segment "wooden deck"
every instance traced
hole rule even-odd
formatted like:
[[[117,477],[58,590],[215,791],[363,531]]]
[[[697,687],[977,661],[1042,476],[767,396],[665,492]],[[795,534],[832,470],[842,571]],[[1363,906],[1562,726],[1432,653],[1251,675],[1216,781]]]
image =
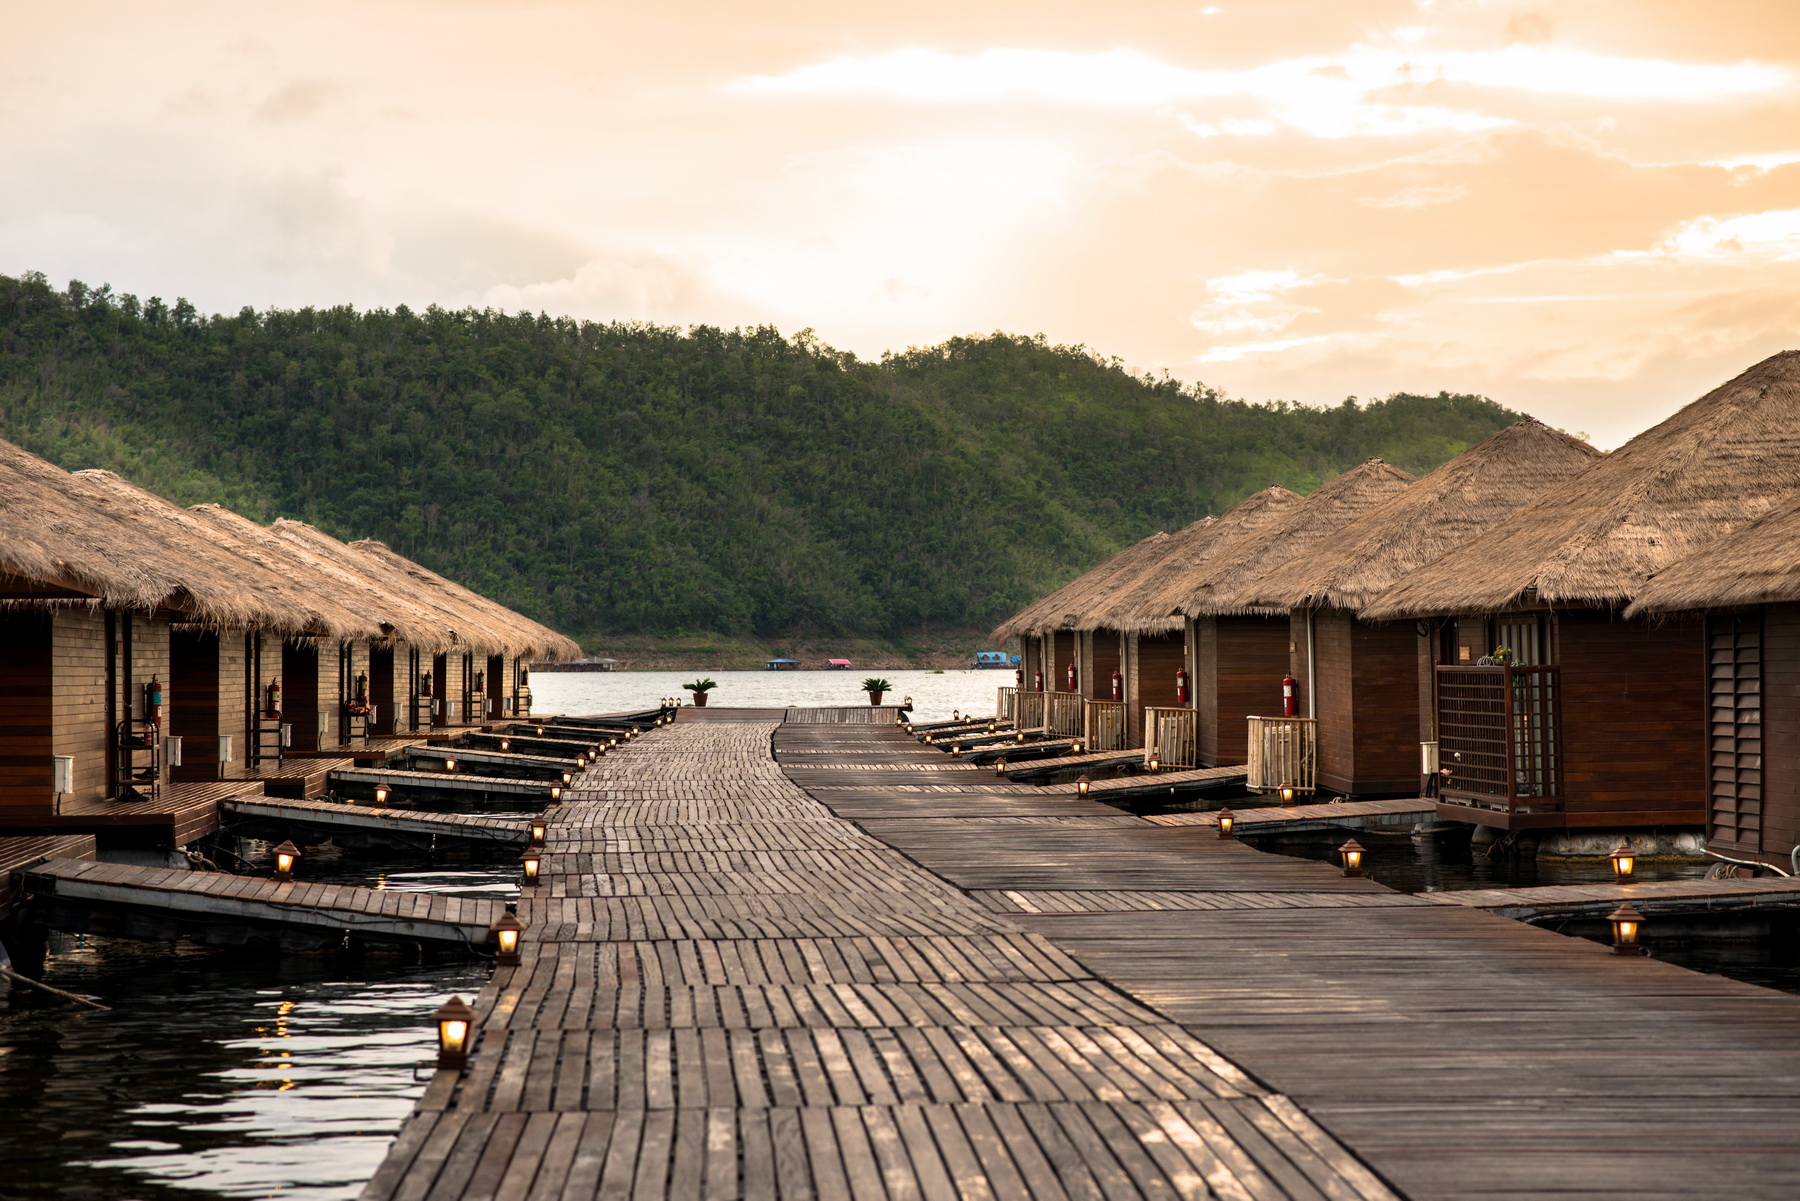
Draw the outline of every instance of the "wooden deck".
[[[329,778],[333,771],[357,765],[353,756],[286,758],[278,763],[273,758],[257,765],[233,764],[229,766],[229,782],[258,784],[267,795],[301,799],[322,796],[330,789]]]
[[[1602,917],[1627,900],[1647,916],[1660,912],[1688,912],[1780,906],[1791,907],[1800,904],[1800,879],[1783,877],[1749,879],[1645,881],[1622,884],[1559,885],[1512,889],[1467,890],[1432,894],[1439,902],[1481,909],[1519,920],[1555,915]]]
[[[1244,834],[1280,832],[1291,833],[1334,828],[1409,828],[1420,822],[1435,820],[1435,807],[1431,801],[1414,798],[1400,798],[1388,800],[1332,802],[1286,806],[1266,806],[1233,810],[1234,830]],[[1147,815],[1146,820],[1154,824],[1171,827],[1196,826],[1217,830],[1217,811]]]
[[[1090,797],[1098,798],[1149,797],[1159,793],[1174,794],[1181,792],[1224,788],[1241,783],[1248,777],[1245,765],[1228,765],[1213,768],[1169,769],[1143,775],[1126,776],[1091,782]]]
[[[524,847],[529,840],[530,822],[460,814],[444,814],[324,801],[301,801],[262,797],[241,797],[221,802],[222,819],[235,826],[233,819],[249,819],[262,824],[291,825],[329,835],[403,835],[426,839],[446,839],[469,843]]]
[[[1456,901],[1476,894],[1404,896],[1309,861],[1260,853],[1201,826],[1139,819],[1060,791],[1005,784],[925,791],[912,770],[847,772],[857,762],[885,761],[901,743],[872,730],[866,755],[845,746],[831,786],[814,785],[832,758],[782,754],[784,769],[811,796],[1015,925],[1042,938],[1132,1001],[1172,1022],[1305,1114],[1404,1196],[1424,1200],[1793,1198],[1800,1174],[1800,998],[1645,959],[1616,958],[1594,943],[1503,919]],[[1264,1196],[1299,1195],[1284,1181],[1268,1181]]]
[[[768,753],[774,723],[713,718],[674,725],[638,754],[602,759],[553,813],[544,886],[522,903],[525,963],[498,970],[477,999],[476,1051],[466,1074],[439,1071],[363,1195],[366,1201],[495,1198],[1057,1198],[1269,1197],[1379,1201],[1395,1195],[1288,1096],[1252,1078],[1189,1029],[1115,989],[1041,935],[894,849],[873,812],[915,827],[936,800],[993,809],[973,792],[838,791],[861,800],[861,817],[835,814],[785,777]],[[825,748],[855,728],[881,744],[868,766],[904,777],[908,739],[877,726],[792,723],[775,733],[783,752]],[[1167,831],[1083,801],[1087,815],[1150,838],[1196,840],[1195,831]],[[1345,896],[1377,891],[1368,882],[1326,880],[1317,864],[1288,867]],[[1041,796],[1021,803],[1063,815],[1076,803]]]
[[[1144,763],[1144,753],[1141,748],[1119,751],[1088,752],[1050,758],[1024,761],[1015,766],[1009,764],[1005,774],[1007,779],[1018,780],[1049,773],[1090,768],[1103,769]]]
[[[532,772],[546,778],[560,780],[563,773],[570,770],[570,759],[461,747],[414,747],[407,750],[404,760],[409,763],[430,763],[440,766],[448,760],[474,765]]]
[[[218,828],[217,803],[227,797],[262,793],[262,784],[240,781],[177,782],[163,785],[156,799],[136,802],[105,799],[65,801],[54,814],[0,812],[0,831],[25,836],[88,834],[168,849],[179,847],[210,834]]]
[[[334,941],[346,932],[372,938],[426,941],[480,947],[489,939],[488,928],[504,908],[501,901],[295,881],[285,882],[233,874],[51,859],[21,871],[24,889],[57,905],[127,910],[194,923],[240,923],[294,928]]]
[[[486,776],[459,772],[393,770],[382,768],[340,768],[330,773],[333,787],[348,788],[372,794],[378,784],[387,783],[396,793],[462,794],[538,801],[549,804],[551,787],[559,786],[560,782]]]

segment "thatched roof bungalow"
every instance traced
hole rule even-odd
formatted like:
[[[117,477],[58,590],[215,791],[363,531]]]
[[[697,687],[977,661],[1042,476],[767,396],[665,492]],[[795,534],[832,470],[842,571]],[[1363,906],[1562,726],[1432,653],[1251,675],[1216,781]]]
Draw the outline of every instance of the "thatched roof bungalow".
[[[1710,759],[1723,753],[1710,736],[1706,630],[1698,619],[1646,622],[1622,614],[1652,576],[1719,541],[1792,497],[1800,483],[1800,352],[1785,352],[1763,361],[1564,481],[1488,530],[1369,601],[1361,611],[1365,620],[1430,619],[1436,660],[1438,756],[1444,770],[1441,816],[1509,828],[1703,825],[1711,802]]]

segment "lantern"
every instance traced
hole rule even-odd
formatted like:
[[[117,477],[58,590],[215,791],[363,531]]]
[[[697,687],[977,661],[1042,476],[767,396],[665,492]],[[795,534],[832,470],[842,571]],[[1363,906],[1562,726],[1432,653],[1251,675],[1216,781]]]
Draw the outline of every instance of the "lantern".
[[[952,758],[960,758],[962,752],[960,743],[953,743],[950,752]]]
[[[499,966],[516,966],[520,963],[519,946],[523,925],[514,913],[509,910],[501,915],[489,928],[494,937],[496,946],[495,963]]]
[[[567,785],[572,783],[572,774],[565,770],[562,774],[562,784]]]
[[[291,881],[294,866],[300,855],[299,849],[289,840],[285,840],[274,849],[274,866],[273,879],[283,882]]]
[[[1089,793],[1091,785],[1091,781],[1087,775],[1083,774],[1077,780],[1077,795],[1085,798]]]
[[[1228,807],[1219,810],[1216,816],[1217,822],[1217,838],[1224,840],[1233,839],[1233,830],[1235,822],[1235,817]]]
[[[547,837],[547,824],[546,819],[539,817],[531,820],[529,828],[530,843],[542,847]]]
[[[506,738],[502,738],[500,747],[501,751],[505,752],[510,750],[510,739]]]
[[[1084,754],[1084,749],[1083,743],[1078,739],[1074,739],[1071,744],[1071,753],[1077,755]]]
[[[1148,771],[1153,773],[1158,771],[1160,767],[1159,753],[1155,751],[1151,751],[1147,759],[1146,764]]]
[[[469,1037],[475,1016],[473,1010],[458,996],[453,996],[434,1015],[438,1039],[437,1068],[461,1069],[467,1064]]]
[[[1362,860],[1366,850],[1352,838],[1338,848],[1343,864],[1343,876],[1348,877],[1363,877]]]
[[[552,801],[560,801],[562,794],[562,787],[559,785],[552,785],[550,791],[550,796]]]
[[[457,760],[454,758],[447,758],[444,762],[444,770],[447,772],[455,772],[457,767]]]
[[[522,883],[526,886],[536,886],[539,881],[542,854],[539,848],[532,847],[523,852],[520,858],[522,866]]]
[[[1279,788],[1279,796],[1283,805],[1290,805],[1295,801],[1297,790],[1291,783],[1284,781]]]
[[[536,730],[537,735],[542,736],[544,733],[544,727],[538,726]]]
[[[986,729],[988,733],[994,733],[997,729],[997,722],[990,720],[987,724]]]
[[[391,786],[384,782],[376,784],[374,796],[377,804],[385,805],[391,791]]]
[[[1610,857],[1617,883],[1629,883],[1634,879],[1635,863],[1635,856],[1627,842],[1623,842],[1612,852]]]
[[[1609,915],[1607,920],[1611,923],[1613,937],[1612,952],[1617,955],[1641,955],[1645,953],[1640,938],[1643,916],[1628,902],[1621,905]]]
[[[995,761],[995,772],[997,776],[1004,776],[1006,773],[1007,760],[1003,757]]]
[[[953,721],[961,721],[960,709],[953,709]]]

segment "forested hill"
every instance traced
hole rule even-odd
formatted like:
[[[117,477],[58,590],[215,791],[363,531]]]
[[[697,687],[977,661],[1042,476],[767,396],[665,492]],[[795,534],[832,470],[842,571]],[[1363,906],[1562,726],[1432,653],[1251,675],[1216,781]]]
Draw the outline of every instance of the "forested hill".
[[[1479,396],[1403,396],[1321,410],[1225,400],[1207,389],[1136,377],[1086,351],[1008,335],[967,338],[870,362],[773,330],[678,329],[493,312],[300,310],[203,317],[183,300],[172,305],[30,276],[0,279],[0,434],[68,468],[104,466],[184,504],[216,499],[254,518],[299,517],[343,538],[371,537],[569,633],[713,629],[738,634],[805,630],[862,635],[923,628],[984,628],[1132,540],[1221,509],[1270,482],[1304,491],[1373,454],[1420,473],[1517,417]]]

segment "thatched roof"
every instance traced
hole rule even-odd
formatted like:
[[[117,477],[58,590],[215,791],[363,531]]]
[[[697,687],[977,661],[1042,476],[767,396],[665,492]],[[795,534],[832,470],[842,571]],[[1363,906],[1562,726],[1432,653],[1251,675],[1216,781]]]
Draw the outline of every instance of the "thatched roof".
[[[1677,562],[1652,578],[1640,591],[1635,602],[1625,611],[1628,618],[1653,613],[1800,601],[1800,496]]]
[[[107,607],[152,609],[177,599],[183,589],[165,545],[141,541],[135,530],[108,507],[97,503],[71,474],[10,443],[0,439],[0,570],[13,576],[88,596]],[[247,598],[219,596],[217,609],[201,615],[215,620],[236,621],[254,614],[258,607]]]
[[[1136,565],[1156,555],[1171,536],[1163,532],[1157,532],[1122,550],[1068,583],[1033,602],[995,629],[990,637],[1001,646],[1013,638],[1039,636],[1056,630],[1078,628],[1085,616],[1106,599],[1110,587],[1133,571]]]
[[[368,572],[356,561],[343,562],[315,551],[218,505],[205,504],[192,507],[189,512],[219,531],[219,535],[238,555],[291,578],[366,616],[384,633],[430,653],[448,649],[454,644],[445,615],[417,604]]]
[[[1252,603],[1245,597],[1268,571],[1316,548],[1325,548],[1340,529],[1415,482],[1413,476],[1378,459],[1371,459],[1321,486],[1299,503],[1287,507],[1256,530],[1217,549],[1171,593],[1177,611],[1190,616],[1278,612]]]
[[[1118,597],[1109,614],[1117,627],[1132,633],[1158,633],[1180,628],[1183,624],[1177,608],[1214,558],[1254,538],[1264,529],[1306,501],[1304,497],[1276,484],[1249,496],[1205,528],[1190,527],[1182,532],[1151,571]]]
[[[1565,479],[1590,465],[1601,453],[1588,444],[1527,417],[1485,439],[1338,530],[1326,543],[1287,560],[1242,592],[1243,602],[1283,609],[1327,606],[1354,611],[1419,569],[1478,536]]]
[[[506,653],[529,659],[569,660],[581,657],[582,651],[576,642],[400,555],[377,540],[361,540],[350,544],[349,549],[407,577],[415,587],[439,597],[443,602],[470,613],[499,634]]]
[[[70,477],[96,505],[130,527],[143,553],[159,552],[165,569],[181,581],[181,594],[166,602],[170,607],[189,611],[215,624],[266,629],[284,634],[352,639],[381,636],[380,628],[367,616],[334,600],[327,592],[290,573],[278,572],[239,553],[233,541],[216,525],[106,470],[83,470]]]
[[[1470,543],[1446,555],[1367,605],[1362,615],[1374,619],[1466,612],[1494,612],[1527,603],[1591,607],[1619,606],[1634,598],[1650,576],[1752,521],[1793,495],[1800,484],[1800,351],[1785,351],[1760,363],[1599,460]]]

